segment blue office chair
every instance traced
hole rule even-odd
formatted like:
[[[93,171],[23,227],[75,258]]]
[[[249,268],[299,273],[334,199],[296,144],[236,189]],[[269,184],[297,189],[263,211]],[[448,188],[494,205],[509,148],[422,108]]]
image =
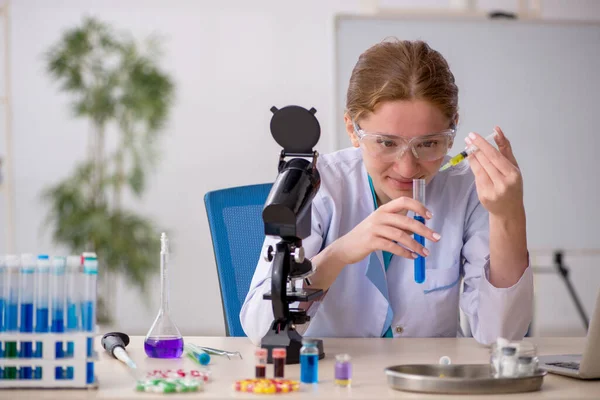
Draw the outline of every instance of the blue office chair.
[[[213,244],[221,293],[227,336],[246,336],[242,328],[239,317],[242,305],[248,292],[265,237],[262,216],[262,210],[273,184],[259,184],[231,188],[208,192],[204,198]]]

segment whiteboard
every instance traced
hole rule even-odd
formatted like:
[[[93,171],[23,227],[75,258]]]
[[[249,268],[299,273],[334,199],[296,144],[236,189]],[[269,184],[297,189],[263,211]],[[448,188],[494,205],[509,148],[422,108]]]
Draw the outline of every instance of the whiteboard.
[[[524,178],[525,200],[528,222],[528,240],[530,248],[600,248],[600,172],[597,168],[600,151],[600,25],[596,24],[450,18],[398,17],[393,18],[341,16],[336,21],[335,35],[336,45],[336,120],[337,148],[347,147],[349,143],[343,124],[346,91],[351,72],[360,54],[370,46],[389,37],[413,40],[425,40],[448,60],[459,88],[459,106],[460,120],[453,152],[464,149],[464,138],[471,131],[489,134],[495,125],[499,125],[510,139]]]

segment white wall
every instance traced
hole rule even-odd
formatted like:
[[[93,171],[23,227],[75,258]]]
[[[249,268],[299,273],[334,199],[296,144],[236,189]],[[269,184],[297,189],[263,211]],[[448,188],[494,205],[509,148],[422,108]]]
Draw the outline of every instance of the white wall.
[[[62,31],[79,23],[84,15],[93,15],[141,37],[156,31],[166,38],[164,66],[175,78],[178,88],[176,105],[162,141],[164,152],[143,202],[137,203],[130,199],[127,204],[155,218],[158,224],[171,232],[174,250],[171,273],[171,305],[174,319],[184,334],[220,335],[224,332],[220,299],[209,232],[203,202],[203,195],[209,190],[238,185],[272,181],[276,174],[278,148],[269,133],[270,107],[294,104],[316,108],[322,131],[319,152],[331,151],[335,148],[334,120],[334,15],[362,11],[367,2],[358,0],[305,0],[301,2],[270,0],[255,1],[115,0],[94,1],[90,0],[21,0],[11,2],[11,29],[16,211],[16,252],[55,252],[48,234],[40,231],[46,208],[38,199],[40,190],[66,176],[72,167],[85,153],[87,124],[70,118],[67,98],[59,93],[44,71],[43,52],[59,39]],[[121,281],[117,295],[116,327],[131,334],[143,334],[150,327],[158,305],[158,295],[148,303]],[[548,17],[600,19],[600,2],[571,2],[567,5],[551,0],[543,15]],[[416,8],[421,2],[415,1],[385,1],[386,5]],[[490,9],[506,4],[514,8],[517,2],[482,1],[483,6]],[[566,299],[557,285],[549,300]],[[429,6],[446,7],[447,1],[427,1]],[[540,321],[544,321],[551,310],[541,307]],[[577,324],[576,316],[570,323],[557,325],[557,329]],[[591,296],[587,296],[584,303],[591,307]],[[573,312],[565,308],[565,319]]]
[[[173,243],[171,305],[175,320],[185,334],[218,335],[224,333],[221,305],[212,248],[202,197],[207,191],[223,187],[272,181],[276,175],[279,149],[269,132],[270,107],[297,104],[316,108],[323,134],[318,148],[322,152],[333,150],[330,111],[332,107],[333,14],[337,11],[351,11],[352,2],[324,2],[313,0],[294,4],[275,1],[249,2],[241,1],[204,2],[190,1],[66,1],[54,2],[27,0],[12,3],[12,50],[14,108],[16,220],[17,252],[52,251],[49,235],[39,233],[46,208],[37,200],[40,189],[64,177],[76,161],[85,155],[86,123],[70,119],[67,99],[45,75],[42,54],[59,38],[62,31],[79,23],[84,14],[96,16],[140,37],[155,31],[165,36],[165,66],[177,82],[177,102],[163,140],[163,157],[143,202],[129,204],[156,218],[158,224],[172,232]],[[123,284],[118,292],[117,326],[128,333],[146,333],[157,310],[157,297],[148,305]]]
[[[600,24],[512,21],[494,21],[441,18],[383,18],[379,17],[359,18],[353,16],[339,18],[337,26],[337,114],[340,121],[336,130],[341,145],[348,146],[350,142],[342,127],[342,118],[348,81],[355,61],[366,48],[388,36],[426,40],[447,58],[460,89],[460,120],[457,137],[462,139],[470,131],[489,132],[494,125],[500,125],[510,139],[524,177],[528,230],[528,244],[533,256],[538,256],[541,248],[598,248],[597,227],[600,223],[600,213],[596,212],[600,186],[591,182],[597,182],[597,149],[600,145],[600,137],[597,133],[596,115],[598,110],[597,94],[600,89],[600,81],[596,77],[600,64],[599,54],[588,51],[600,44]],[[549,331],[549,323],[582,332],[570,300],[565,302],[565,287],[556,276],[540,275],[537,294],[539,300],[536,316],[542,318],[539,325],[542,331]],[[596,258],[565,258],[573,269],[578,291],[592,306],[600,284],[594,265],[600,258],[600,249]],[[565,317],[558,319],[543,318],[558,307],[564,311]],[[463,140],[457,140],[451,153],[456,154],[465,146]],[[553,299],[558,301],[554,306],[543,310]]]

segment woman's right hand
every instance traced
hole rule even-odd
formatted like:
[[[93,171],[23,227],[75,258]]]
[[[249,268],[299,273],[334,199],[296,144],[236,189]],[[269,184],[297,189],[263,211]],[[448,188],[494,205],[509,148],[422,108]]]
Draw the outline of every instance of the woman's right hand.
[[[413,259],[420,255],[426,257],[430,252],[412,238],[414,232],[434,242],[440,241],[441,236],[422,223],[406,215],[409,210],[430,220],[432,215],[423,204],[409,197],[399,197],[381,206],[348,233],[337,240],[337,253],[343,256],[343,265],[353,264],[363,259],[369,254],[377,250],[387,251],[397,256]]]

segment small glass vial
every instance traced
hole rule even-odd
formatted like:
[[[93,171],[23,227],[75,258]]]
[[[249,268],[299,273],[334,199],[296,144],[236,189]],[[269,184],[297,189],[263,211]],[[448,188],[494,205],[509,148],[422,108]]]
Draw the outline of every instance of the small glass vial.
[[[255,352],[256,359],[255,372],[255,378],[260,379],[266,378],[266,371],[267,357],[268,353],[267,349],[261,348],[257,348]]]
[[[492,375],[495,379],[500,377],[500,367],[501,349],[509,345],[509,341],[503,338],[498,338],[496,342],[491,344],[490,351],[490,363]]]
[[[286,348],[275,348],[272,350],[272,354],[274,369],[274,378],[284,379],[284,372],[286,360]]]
[[[534,375],[535,371],[535,364],[532,356],[519,356],[517,362],[517,372],[518,376],[530,376]]]
[[[350,362],[351,357],[347,354],[340,354],[336,356],[335,371],[334,370],[335,384],[338,386],[346,387],[351,385],[352,366]]]
[[[452,364],[451,359],[450,357],[446,356],[442,356],[439,360],[439,364],[442,365],[450,365]]]
[[[303,339],[303,345],[300,351],[300,369],[301,367],[300,381],[303,383],[313,384],[318,382],[318,367],[319,351],[317,345],[317,341],[313,339]]]
[[[501,351],[500,366],[500,377],[515,377],[517,373],[517,362],[516,347],[503,347]]]

